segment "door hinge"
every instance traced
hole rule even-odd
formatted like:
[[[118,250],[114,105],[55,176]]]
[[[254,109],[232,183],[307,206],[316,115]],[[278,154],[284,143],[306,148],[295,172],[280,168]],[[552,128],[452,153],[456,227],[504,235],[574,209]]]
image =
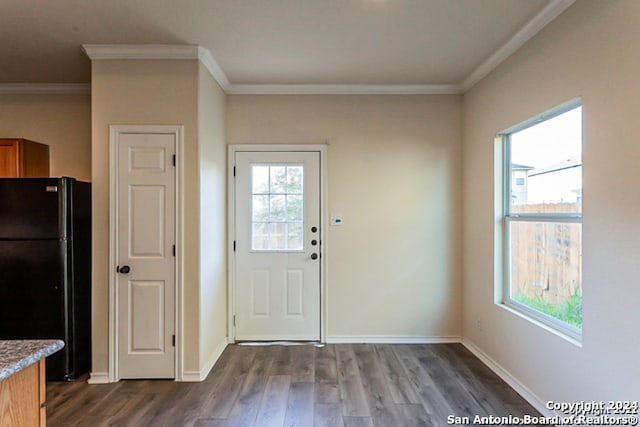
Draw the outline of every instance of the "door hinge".
[[[176,157],[175,153],[172,157],[172,163],[175,168],[176,165]]]
[[[233,315],[233,325],[235,328],[236,324],[236,315]]]
[[[236,242],[234,239],[233,246],[233,250],[235,253],[236,249]]]
[[[173,245],[172,250],[174,258],[176,255],[176,245]]]
[[[176,334],[172,335],[172,345],[174,348],[176,344],[175,335]]]
[[[236,168],[234,165],[233,170],[233,175],[235,178],[236,174]]]

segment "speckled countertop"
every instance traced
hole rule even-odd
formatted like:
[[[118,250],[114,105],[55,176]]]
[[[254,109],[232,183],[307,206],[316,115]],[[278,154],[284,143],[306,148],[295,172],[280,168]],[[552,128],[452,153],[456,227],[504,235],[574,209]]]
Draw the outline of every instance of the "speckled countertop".
[[[63,348],[65,344],[60,340],[0,340],[0,381],[5,379]]]

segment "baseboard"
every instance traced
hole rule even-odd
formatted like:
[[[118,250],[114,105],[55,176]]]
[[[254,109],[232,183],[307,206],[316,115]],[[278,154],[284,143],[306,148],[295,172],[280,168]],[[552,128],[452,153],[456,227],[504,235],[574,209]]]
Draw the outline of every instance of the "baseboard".
[[[184,382],[199,382],[204,381],[215,364],[226,348],[228,344],[228,340],[225,338],[216,348],[209,359],[205,364],[203,368],[199,371],[184,371],[181,381]]]
[[[544,416],[547,417],[551,417],[559,415],[545,407],[545,402],[528,388],[497,362],[483,351],[471,341],[467,338],[463,338],[462,344],[510,386]]]
[[[111,383],[108,372],[91,372],[88,380],[88,384],[106,384]]]
[[[376,335],[354,336],[349,335],[343,336],[334,335],[332,336],[327,336],[326,342],[330,344],[352,344],[359,343],[382,344],[428,344],[451,343],[460,343],[462,339],[460,336],[384,336]]]

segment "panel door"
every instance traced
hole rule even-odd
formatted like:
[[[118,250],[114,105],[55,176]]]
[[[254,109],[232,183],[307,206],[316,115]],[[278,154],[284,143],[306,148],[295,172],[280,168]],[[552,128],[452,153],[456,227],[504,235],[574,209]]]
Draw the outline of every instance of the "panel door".
[[[236,207],[236,312],[236,340],[320,340],[320,152],[237,152],[235,193]]]
[[[118,378],[175,378],[175,350],[173,342],[175,320],[175,258],[173,252],[175,241],[175,168],[172,161],[176,146],[175,134],[137,134],[120,133],[118,140],[118,240],[117,251],[118,275]]]
[[[0,177],[19,177],[19,146],[17,140],[0,140]]]

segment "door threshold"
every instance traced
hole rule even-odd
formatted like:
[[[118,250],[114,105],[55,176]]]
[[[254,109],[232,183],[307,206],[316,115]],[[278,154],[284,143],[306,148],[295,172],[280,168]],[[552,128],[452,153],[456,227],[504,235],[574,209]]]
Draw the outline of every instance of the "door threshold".
[[[280,341],[236,341],[235,345],[244,346],[303,346],[307,345],[317,347],[324,347],[324,344],[319,341],[290,341],[282,340]]]

